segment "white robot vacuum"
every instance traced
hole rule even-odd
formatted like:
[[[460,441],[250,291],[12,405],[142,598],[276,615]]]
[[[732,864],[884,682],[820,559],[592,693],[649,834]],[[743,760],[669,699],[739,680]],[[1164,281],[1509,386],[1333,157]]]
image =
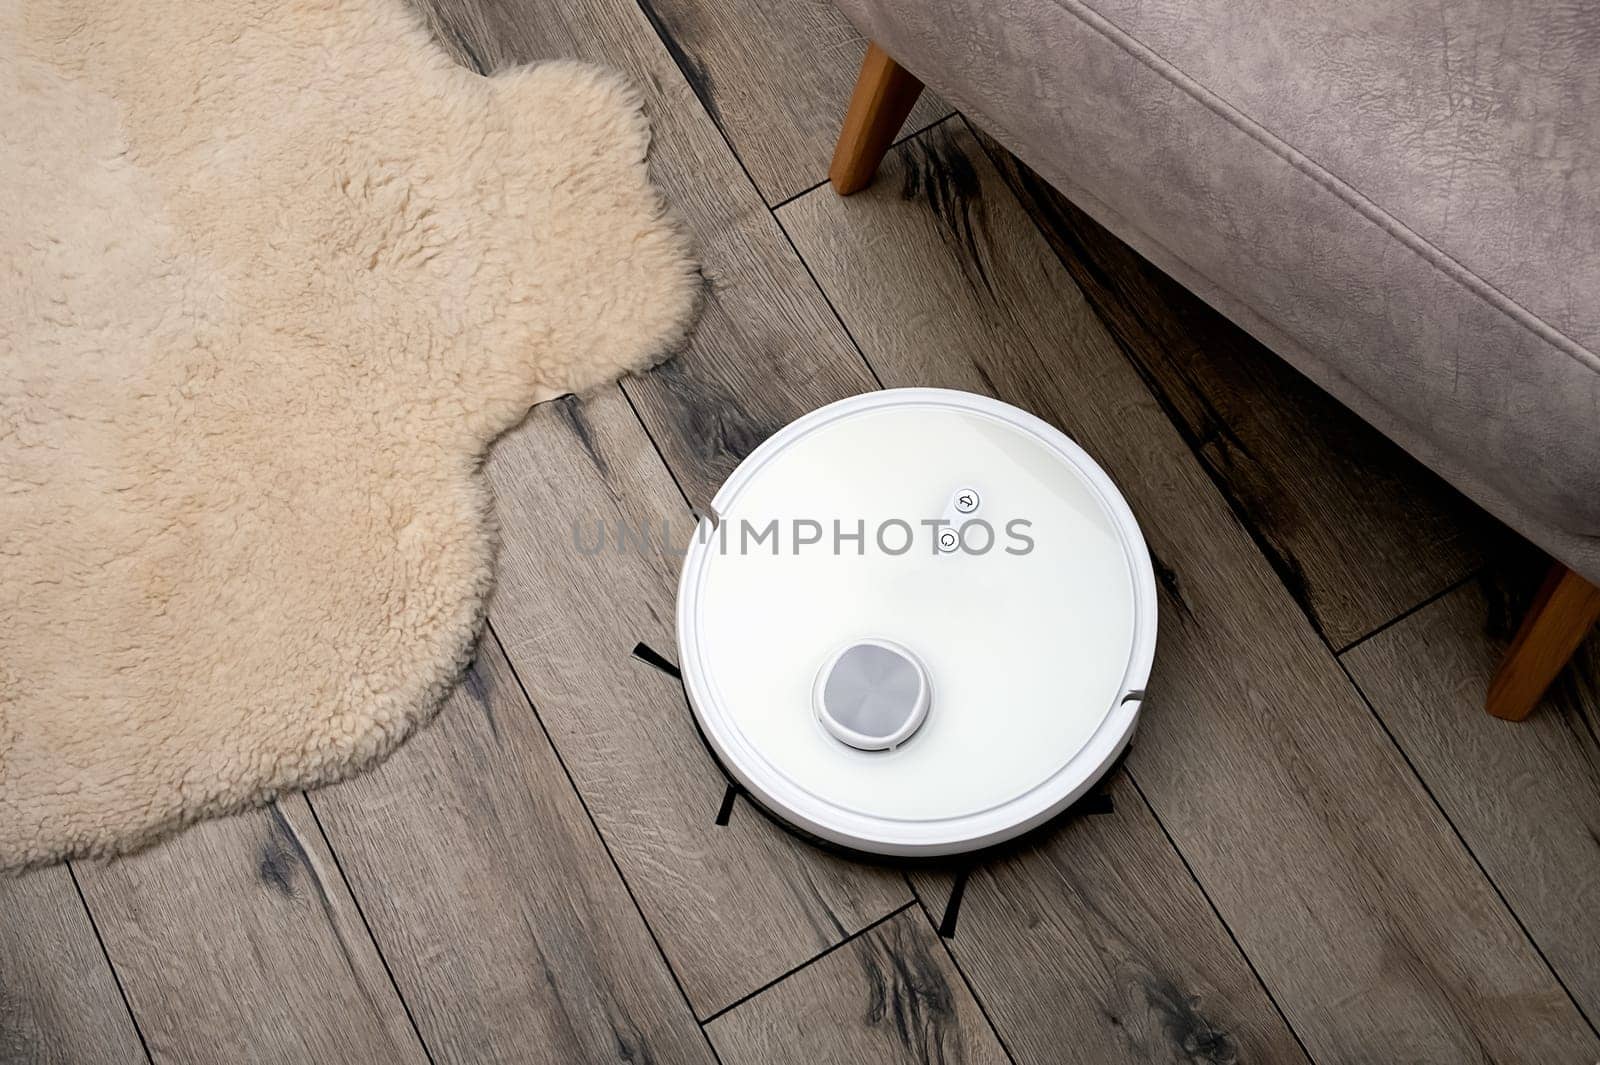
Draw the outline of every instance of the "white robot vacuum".
[[[1109,477],[1067,436],[1023,410],[979,395],[936,389],[895,389],[852,397],[801,417],[759,446],[726,481],[698,525],[681,574],[677,617],[681,673],[690,704],[711,752],[750,798],[790,827],[840,847],[876,855],[925,858],[978,850],[1012,839],[1063,812],[1090,789],[1127,747],[1137,723],[1156,642],[1156,595],[1151,561],[1136,520]]]

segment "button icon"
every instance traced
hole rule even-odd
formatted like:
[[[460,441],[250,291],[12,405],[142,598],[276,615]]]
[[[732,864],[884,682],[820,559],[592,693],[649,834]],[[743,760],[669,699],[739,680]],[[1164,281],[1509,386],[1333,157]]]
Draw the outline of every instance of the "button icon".
[[[960,542],[959,536],[955,530],[947,529],[940,532],[938,539],[938,543],[941,550],[945,552],[950,552],[955,550]]]
[[[954,498],[955,509],[961,514],[970,514],[977,510],[980,502],[980,498],[975,490],[968,488],[959,489]]]

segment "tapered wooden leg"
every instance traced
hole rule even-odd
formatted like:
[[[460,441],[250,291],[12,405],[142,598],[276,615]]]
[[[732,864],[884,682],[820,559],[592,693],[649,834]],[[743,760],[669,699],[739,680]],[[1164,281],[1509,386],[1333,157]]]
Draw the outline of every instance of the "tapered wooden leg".
[[[1490,715],[1509,720],[1522,720],[1537,706],[1547,689],[1600,618],[1600,589],[1559,563],[1553,566],[1490,684],[1486,703]]]
[[[875,44],[869,44],[843,124],[829,172],[830,181],[838,195],[848,195],[868,185],[887,150],[922,91],[923,85],[917,78],[900,66]]]

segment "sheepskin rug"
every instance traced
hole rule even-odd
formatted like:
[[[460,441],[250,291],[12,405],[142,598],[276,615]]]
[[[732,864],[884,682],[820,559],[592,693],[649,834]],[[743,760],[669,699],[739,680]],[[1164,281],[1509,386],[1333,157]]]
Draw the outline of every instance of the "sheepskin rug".
[[[471,653],[493,577],[492,501],[479,471],[488,444],[542,399],[589,389],[666,354],[688,329],[699,284],[685,236],[646,177],[648,131],[639,96],[618,76],[577,62],[547,62],[486,78],[453,64],[399,0],[0,0],[0,867],[16,869],[66,857],[124,852],[194,819],[238,810],[287,790],[329,782],[375,762],[430,716]]]

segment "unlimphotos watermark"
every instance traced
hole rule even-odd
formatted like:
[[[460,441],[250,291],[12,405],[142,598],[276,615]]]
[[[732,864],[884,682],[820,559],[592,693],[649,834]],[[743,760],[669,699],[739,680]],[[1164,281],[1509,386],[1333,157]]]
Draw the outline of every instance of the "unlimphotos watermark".
[[[805,553],[864,556],[873,553],[891,557],[905,556],[919,550],[932,555],[949,554],[985,555],[995,551],[1010,555],[1028,555],[1035,547],[1031,520],[1016,517],[997,525],[984,519],[857,519],[788,517],[754,520],[746,518],[722,520],[694,515],[692,528],[688,521],[638,522],[626,519],[574,521],[571,526],[572,545],[581,555],[628,554],[661,556],[686,551],[692,538],[724,554],[799,555]]]

